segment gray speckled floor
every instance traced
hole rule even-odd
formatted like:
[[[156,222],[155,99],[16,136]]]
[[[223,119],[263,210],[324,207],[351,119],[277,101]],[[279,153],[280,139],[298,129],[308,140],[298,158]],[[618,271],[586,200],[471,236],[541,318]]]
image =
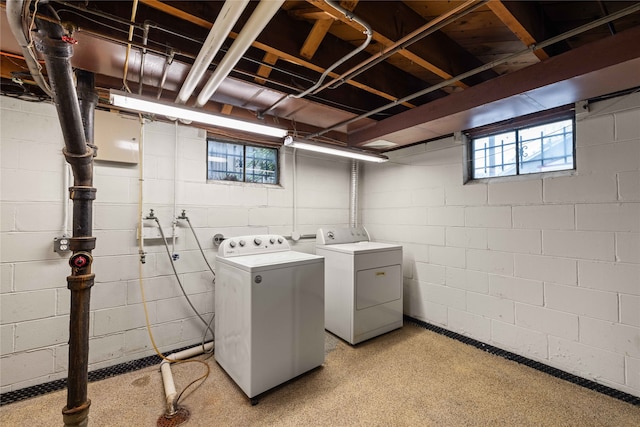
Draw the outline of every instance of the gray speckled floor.
[[[181,402],[192,414],[185,426],[471,426],[639,426],[640,408],[569,383],[415,326],[406,325],[401,329],[353,347],[327,334],[326,346],[327,356],[324,365],[292,381],[263,394],[258,405],[252,406],[244,394],[210,357],[207,361],[211,368],[211,375],[202,385],[188,392]],[[163,390],[161,376],[156,366],[89,384],[89,396],[92,401],[89,426],[155,426],[163,410]],[[65,405],[66,390],[0,407],[0,426],[62,426],[61,408]],[[200,364],[191,363],[173,366],[174,379],[178,390],[200,375],[205,368]]]

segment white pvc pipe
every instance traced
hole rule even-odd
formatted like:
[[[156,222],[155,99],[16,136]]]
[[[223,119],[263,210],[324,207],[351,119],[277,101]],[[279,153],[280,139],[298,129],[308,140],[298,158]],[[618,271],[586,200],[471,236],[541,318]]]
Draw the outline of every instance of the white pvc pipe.
[[[138,229],[139,249],[140,261],[142,264],[145,259],[144,244],[144,235],[143,231],[144,223],[143,205],[144,199],[143,200],[144,190],[144,157],[145,135],[145,120],[139,115],[140,125],[139,152],[139,180],[138,211],[138,216],[139,224]]]
[[[350,227],[357,227],[358,221],[358,196],[359,174],[359,164],[357,160],[353,159],[352,161],[351,184],[350,195],[351,195],[350,218]]]
[[[68,223],[70,198],[69,197],[69,190],[71,178],[70,179],[71,167],[63,156],[63,199],[63,213],[62,232],[62,236],[64,237],[68,236],[69,228]]]
[[[176,411],[176,405],[177,393],[173,379],[170,366],[172,361],[183,360],[196,356],[212,349],[214,344],[212,341],[204,344],[169,355],[161,362],[160,366],[166,399],[166,415],[173,415]]]
[[[177,230],[177,205],[178,171],[179,137],[179,126],[177,121],[173,123],[175,123],[175,136],[174,134],[175,141],[174,164],[174,168],[173,172],[174,174],[173,203],[172,238],[172,256],[175,255],[176,238]]]
[[[284,2],[284,0],[261,0],[255,10],[210,78],[200,93],[197,98],[196,106],[201,107],[207,103],[211,97],[251,45],[256,39]]]
[[[212,61],[248,3],[250,0],[227,0],[223,6],[210,31],[184,82],[176,99],[176,103],[185,104],[194,91],[197,85],[207,70]]]

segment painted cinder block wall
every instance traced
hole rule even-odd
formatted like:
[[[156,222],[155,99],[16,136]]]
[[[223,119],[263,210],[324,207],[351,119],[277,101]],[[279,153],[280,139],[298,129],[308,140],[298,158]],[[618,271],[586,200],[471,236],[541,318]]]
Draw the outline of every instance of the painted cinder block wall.
[[[66,377],[68,352],[69,292],[66,287],[66,278],[70,273],[67,255],[53,253],[53,238],[61,235],[63,228],[63,207],[69,197],[63,184],[66,166],[61,152],[63,141],[54,105],[46,103],[31,103],[0,96],[1,132],[1,199],[0,392],[6,392]],[[143,213],[153,208],[168,236],[173,218],[185,210],[212,265],[217,251],[211,238],[219,232],[227,237],[249,234],[275,233],[283,235],[315,233],[317,228],[332,225],[346,226],[349,222],[349,204],[350,162],[297,153],[296,195],[296,226],[294,231],[292,149],[281,150],[281,186],[206,182],[206,136],[203,130],[169,123],[152,122],[144,125],[144,172]],[[89,370],[94,370],[154,354],[147,332],[139,278],[142,274],[149,318],[156,343],[163,352],[201,343],[204,327],[188,306],[173,274],[164,245],[159,241],[145,243],[146,264],[139,263],[137,235],[140,187],[139,165],[96,162],[94,183],[98,195],[94,205],[93,234],[97,239],[94,266],[96,281],[91,294]],[[180,257],[176,266],[184,288],[205,319],[209,321],[214,305],[214,290],[212,279],[187,223],[180,220],[176,250]],[[313,240],[302,240],[291,245],[296,251],[314,252]],[[178,159],[175,163],[176,140]]]
[[[364,166],[360,204],[363,223],[377,240],[399,243],[404,246],[404,296],[405,314],[640,397],[640,92],[591,104],[588,113],[579,114],[576,120],[576,172],[486,180],[463,184],[464,153],[462,141],[448,138],[392,152],[392,161],[381,166]]]

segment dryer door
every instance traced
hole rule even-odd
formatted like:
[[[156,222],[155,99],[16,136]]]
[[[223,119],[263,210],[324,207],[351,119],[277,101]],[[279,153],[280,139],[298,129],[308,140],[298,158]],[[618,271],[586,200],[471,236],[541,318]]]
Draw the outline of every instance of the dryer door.
[[[393,265],[363,270],[356,271],[356,309],[359,310],[400,299],[402,296],[402,274],[401,265],[397,264]]]

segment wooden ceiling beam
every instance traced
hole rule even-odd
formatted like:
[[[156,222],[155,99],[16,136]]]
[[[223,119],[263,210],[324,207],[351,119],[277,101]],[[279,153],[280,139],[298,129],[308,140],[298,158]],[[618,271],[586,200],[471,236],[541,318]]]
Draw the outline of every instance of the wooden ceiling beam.
[[[268,78],[273,68],[263,64],[258,67],[257,75],[264,78],[255,78],[255,82],[260,84],[264,84],[266,78]],[[266,52],[263,58],[263,62],[266,64],[275,65],[279,57],[271,52]]]
[[[330,18],[328,19],[325,18],[316,20],[300,51],[300,55],[305,58],[311,59],[317,50],[332,24],[333,24],[334,20]]]
[[[320,12],[325,16],[316,20],[311,31],[305,41],[300,51],[300,55],[305,58],[311,59],[317,50],[335,20],[332,16],[328,15],[324,12]],[[357,6],[357,1],[343,1],[339,5],[347,10],[351,11]]]
[[[482,65],[482,62],[440,31],[437,31],[398,52],[401,55],[432,72],[445,80]],[[369,2],[361,2],[354,12],[375,30],[374,40],[377,36],[381,43],[384,38],[386,43],[399,40],[407,34],[421,27],[426,23],[425,19],[402,2],[392,1],[373,1]],[[486,71],[466,80],[462,83],[470,86],[496,77],[498,74],[491,70]],[[315,3],[321,3],[321,0],[306,0]],[[389,15],[393,15],[393,20],[389,20]]]
[[[525,23],[532,23],[531,14],[522,7],[511,5],[507,5],[503,0],[491,0],[486,4],[489,8],[509,29],[512,32],[527,46],[535,45],[538,41],[534,35],[534,29],[529,25],[525,25]],[[533,52],[540,60],[548,59],[549,55],[542,49],[538,49]]]
[[[199,17],[158,0],[140,0],[141,3],[167,14],[181,19],[203,28],[211,29],[213,25],[212,23]],[[251,46],[262,50],[267,53],[272,54],[283,60],[319,73],[323,73],[326,69],[316,65],[304,59],[275,48],[259,41],[254,41]],[[353,81],[349,81],[347,84],[380,97],[384,99],[394,101],[400,98],[399,97],[377,89],[370,86]],[[410,108],[415,106],[414,104],[407,102],[400,104]],[[231,32],[228,37],[235,39],[239,33]],[[333,78],[338,77],[338,73],[330,73],[329,77]],[[183,2],[186,4],[190,2]]]
[[[233,109],[233,106],[229,104],[224,104],[221,109],[221,113],[225,115],[230,115]]]
[[[329,13],[318,9],[314,7],[306,7],[304,8],[292,9],[287,12],[291,17],[295,19],[308,20],[323,20],[328,19],[335,20]]]
[[[451,71],[439,66],[419,55],[407,49],[402,49],[396,53],[417,65],[444,79],[448,79],[454,76]],[[359,31],[362,30],[361,26],[355,22],[334,9],[328,5],[322,0],[307,0],[307,2],[344,23]],[[377,42],[385,48],[393,45],[395,41],[378,31],[374,28],[372,39]],[[464,82],[456,82],[455,85],[462,88],[468,87]],[[367,2],[366,7],[370,7],[373,2]],[[369,18],[362,17],[369,24],[370,22]],[[360,13],[363,8],[356,13]],[[398,41],[401,37],[396,38]]]

